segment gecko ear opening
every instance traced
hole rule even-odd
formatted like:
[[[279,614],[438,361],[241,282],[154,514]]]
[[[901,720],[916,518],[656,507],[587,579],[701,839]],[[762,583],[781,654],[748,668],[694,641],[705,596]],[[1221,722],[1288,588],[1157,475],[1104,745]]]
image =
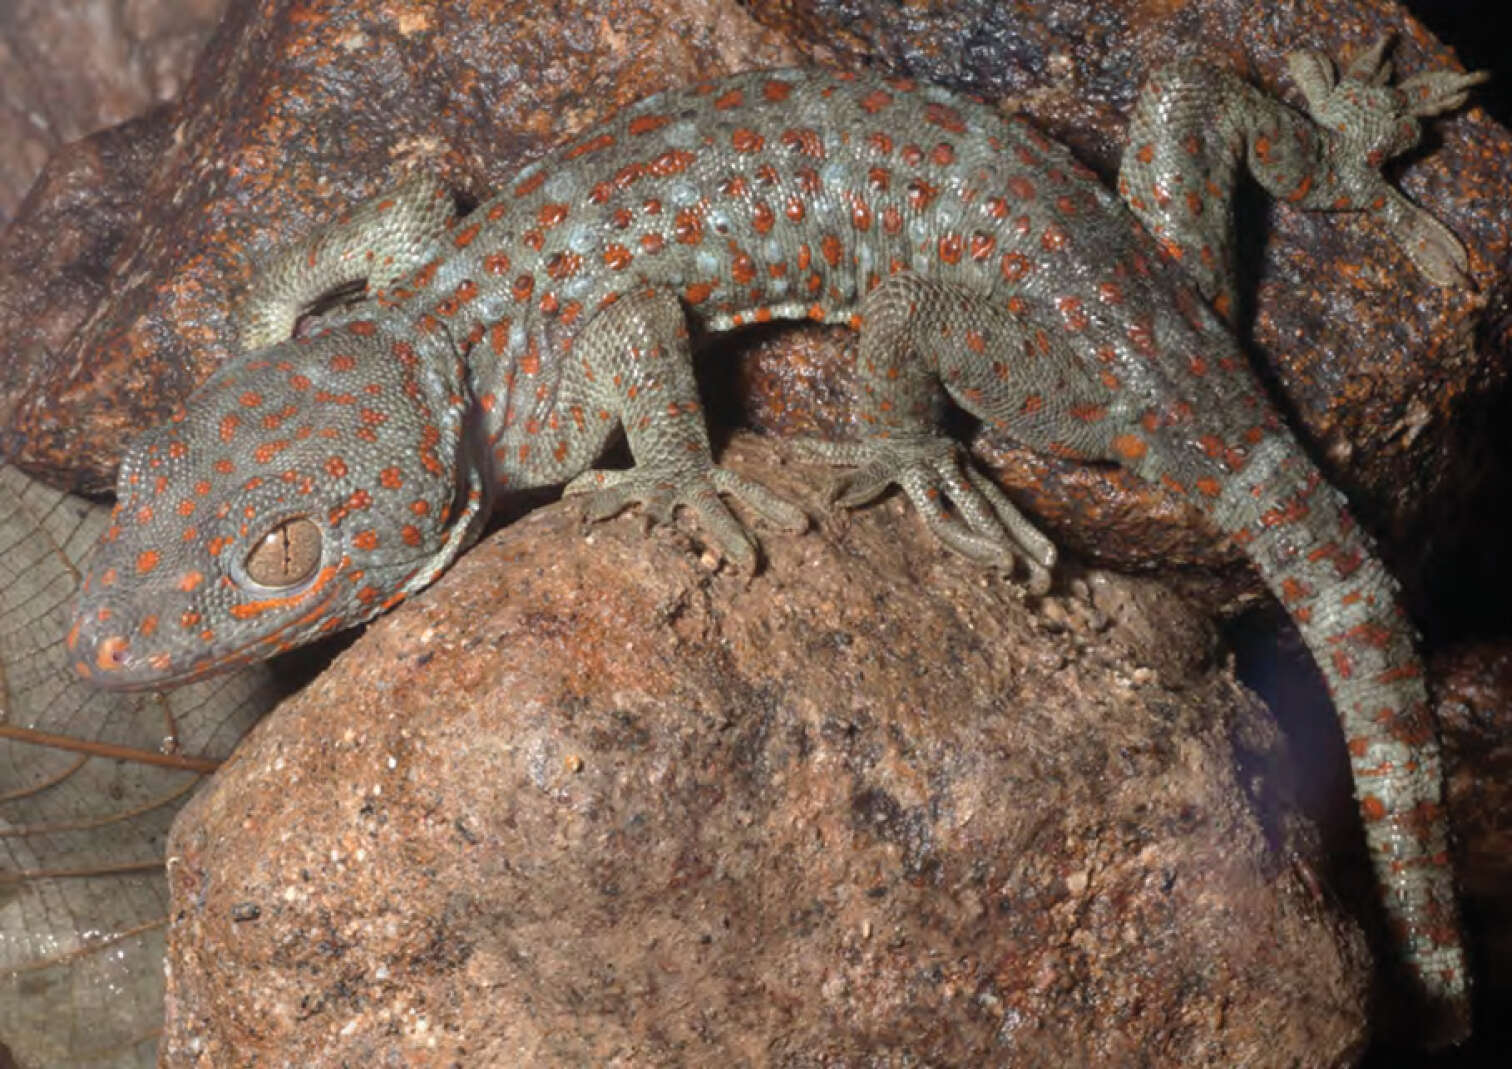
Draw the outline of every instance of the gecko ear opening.
[[[283,519],[269,530],[248,553],[243,563],[243,570],[248,578],[260,586],[275,590],[283,590],[301,584],[310,578],[319,566],[322,555],[322,533],[317,524],[302,515]]]

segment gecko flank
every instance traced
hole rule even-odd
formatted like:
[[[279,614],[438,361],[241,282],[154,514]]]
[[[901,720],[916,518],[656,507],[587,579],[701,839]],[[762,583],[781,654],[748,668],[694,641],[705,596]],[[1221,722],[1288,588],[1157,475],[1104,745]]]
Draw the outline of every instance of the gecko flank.
[[[1311,52],[1291,59],[1311,117],[1272,100],[1228,73],[1185,61],[1155,74],[1136,108],[1116,197],[1062,147],[984,104],[914,83],[796,70],[750,73],[650,97],[524,170],[494,198],[460,219],[438,184],[415,177],[267,264],[240,314],[243,355],[218,371],[169,422],[136,438],[120,465],[117,509],[87,577],[70,643],[79,673],[106,687],[163,687],[268,656],[367,619],[429,583],[477,535],[493,492],[564,483],[600,518],[639,503],[657,520],[689,507],[709,542],[749,569],[756,547],[719,495],[735,495],[776,527],[800,530],[806,518],[796,506],[714,464],[689,356],[689,320],[713,331],[795,316],[849,324],[860,331],[860,441],[809,445],[810,452],[853,467],[838,500],[854,507],[899,484],[943,543],[981,563],[1024,570],[1033,589],[1047,587],[1055,550],[931,422],[939,392],[1027,445],[1065,457],[1117,461],[1195,502],[1244,549],[1291,614],[1327,678],[1351,754],[1357,796],[1407,982],[1439,1019],[1433,1039],[1453,1038],[1466,1028],[1467,985],[1447,849],[1438,748],[1410,625],[1370,541],[1280,421],[1228,328],[1233,306],[1228,201],[1241,162],[1272,193],[1300,209],[1369,211],[1423,273],[1444,286],[1462,283],[1467,259],[1453,234],[1383,181],[1378,167],[1417,142],[1419,118],[1459,106],[1475,76],[1427,73],[1393,88],[1377,47],[1342,73]],[[365,285],[365,297],[295,338],[295,322],[326,294]],[[613,433],[623,426],[635,464],[625,472],[591,468]]]

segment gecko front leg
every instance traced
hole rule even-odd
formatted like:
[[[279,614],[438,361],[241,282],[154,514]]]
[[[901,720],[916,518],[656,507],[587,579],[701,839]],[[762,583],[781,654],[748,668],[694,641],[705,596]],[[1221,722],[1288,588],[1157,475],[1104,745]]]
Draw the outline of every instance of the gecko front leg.
[[[558,411],[612,412],[624,427],[635,465],[627,470],[595,469],[581,473],[564,488],[564,495],[586,495],[585,515],[594,520],[607,518],[634,504],[642,505],[653,522],[670,523],[676,507],[686,507],[696,514],[708,541],[748,573],[756,567],[756,542],[720,499],[721,493],[738,497],[761,517],[783,531],[798,532],[808,526],[805,512],[764,487],[714,463],[703,409],[694,377],[686,316],[676,296],[664,288],[649,287],[623,295],[593,317],[573,343]]]

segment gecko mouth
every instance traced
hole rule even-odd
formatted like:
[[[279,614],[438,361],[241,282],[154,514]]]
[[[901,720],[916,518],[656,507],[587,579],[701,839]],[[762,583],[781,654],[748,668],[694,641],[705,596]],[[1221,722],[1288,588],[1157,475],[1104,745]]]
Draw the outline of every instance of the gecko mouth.
[[[341,588],[331,581],[342,568],[332,565],[327,576],[306,591],[306,596],[323,588],[323,595],[293,618],[268,634],[260,633],[245,642],[225,648],[212,647],[189,651],[193,657],[176,656],[163,646],[133,649],[133,638],[119,630],[97,635],[84,621],[76,622],[67,639],[67,648],[73,654],[75,673],[101,689],[116,691],[141,691],[165,689],[229,671],[301,644],[307,631],[323,620]]]

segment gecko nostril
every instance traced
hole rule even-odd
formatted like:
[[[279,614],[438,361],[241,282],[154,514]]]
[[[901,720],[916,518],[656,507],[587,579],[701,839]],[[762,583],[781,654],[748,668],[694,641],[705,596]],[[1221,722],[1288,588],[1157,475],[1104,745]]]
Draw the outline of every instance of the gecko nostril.
[[[124,667],[129,643],[124,637],[117,635],[111,635],[101,640],[97,647],[95,661],[97,667],[101,670],[107,672],[117,671]]]

